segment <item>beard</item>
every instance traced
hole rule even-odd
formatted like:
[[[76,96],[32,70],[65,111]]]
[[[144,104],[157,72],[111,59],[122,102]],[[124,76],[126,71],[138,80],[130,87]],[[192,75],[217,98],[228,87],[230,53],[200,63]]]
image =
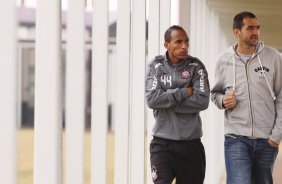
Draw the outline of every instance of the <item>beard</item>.
[[[256,47],[256,45],[257,45],[259,41],[258,37],[252,37],[248,39],[244,39],[245,46],[246,45],[250,47]]]

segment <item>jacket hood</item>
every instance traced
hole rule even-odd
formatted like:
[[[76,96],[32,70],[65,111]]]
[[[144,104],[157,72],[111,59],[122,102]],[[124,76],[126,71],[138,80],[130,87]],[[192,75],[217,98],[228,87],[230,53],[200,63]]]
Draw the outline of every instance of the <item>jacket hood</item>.
[[[259,41],[257,45],[254,53],[254,57],[257,55],[263,50],[264,46],[264,42],[260,41]],[[230,53],[231,51],[232,55],[237,55],[236,51],[237,45],[238,47],[238,42],[234,44],[230,47]]]

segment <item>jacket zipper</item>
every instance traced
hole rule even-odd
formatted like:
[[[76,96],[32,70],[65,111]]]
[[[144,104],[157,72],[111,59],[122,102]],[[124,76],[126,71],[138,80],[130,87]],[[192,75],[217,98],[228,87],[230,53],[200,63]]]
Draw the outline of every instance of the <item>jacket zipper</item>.
[[[252,59],[248,61],[247,61],[245,65],[246,76],[247,80],[247,86],[249,99],[250,109],[251,120],[252,130],[252,137],[254,137],[254,132],[253,117],[253,110],[251,101],[251,97],[249,83],[248,68],[249,62],[253,61],[252,60]]]

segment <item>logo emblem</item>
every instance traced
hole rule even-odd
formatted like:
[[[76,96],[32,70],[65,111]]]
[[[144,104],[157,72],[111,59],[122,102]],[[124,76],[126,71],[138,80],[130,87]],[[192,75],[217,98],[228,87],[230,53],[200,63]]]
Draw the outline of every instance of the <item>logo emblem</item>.
[[[156,181],[158,177],[157,174],[157,168],[154,166],[152,166],[151,172],[151,176],[154,183]]]
[[[205,75],[203,71],[203,69],[200,69],[198,72],[198,73],[200,76],[200,90],[201,92],[205,92],[205,87],[204,89],[205,83],[204,79]]]
[[[269,71],[269,68],[268,68],[264,66],[262,67],[260,66],[256,68],[255,71],[256,72],[257,72],[260,77],[264,77]]]
[[[184,79],[189,79],[191,76],[190,72],[186,69],[182,69],[181,71],[180,69],[181,78]]]

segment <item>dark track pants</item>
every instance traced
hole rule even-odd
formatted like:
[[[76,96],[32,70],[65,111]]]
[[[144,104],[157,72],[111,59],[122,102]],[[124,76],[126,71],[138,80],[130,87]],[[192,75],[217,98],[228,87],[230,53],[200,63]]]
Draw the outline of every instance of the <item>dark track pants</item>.
[[[151,142],[150,146],[151,174],[154,184],[171,184],[174,178],[176,178],[176,184],[204,184],[206,162],[205,157],[205,151],[202,143],[200,139],[193,140],[189,141],[178,141],[168,140],[160,138],[154,137]]]

